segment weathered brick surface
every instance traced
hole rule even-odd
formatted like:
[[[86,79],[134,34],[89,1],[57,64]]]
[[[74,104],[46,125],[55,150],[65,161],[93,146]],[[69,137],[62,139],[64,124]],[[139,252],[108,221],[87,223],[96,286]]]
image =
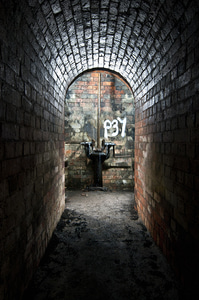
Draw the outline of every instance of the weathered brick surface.
[[[197,87],[198,75],[193,74],[197,60],[194,56],[192,48],[198,49],[198,41],[192,38],[199,33],[197,15],[194,16],[191,24],[183,25],[182,35],[176,36],[174,44],[167,52],[167,60],[161,59],[153,69],[157,71],[153,86],[143,89],[138,102],[136,102],[135,145],[135,192],[139,211],[145,223],[152,233],[155,240],[177,271],[187,288],[184,296],[196,297],[196,284],[195,272],[198,267],[198,262],[199,237],[196,233],[199,224],[196,216],[198,212],[197,200],[198,196],[198,188],[193,179],[198,177],[198,171],[191,166],[197,165],[197,148],[198,140],[193,132],[199,131],[196,122],[198,107],[193,107],[197,97]],[[184,264],[186,257],[190,259]],[[143,87],[146,80],[147,76],[143,81]],[[172,35],[172,31],[167,34]]]
[[[46,246],[56,221],[59,217],[63,203],[64,146],[63,142],[64,100],[67,88],[82,72],[96,68],[104,68],[117,72],[127,80],[133,90],[135,99],[135,194],[139,212],[157,243],[162,249],[185,284],[192,291],[197,283],[193,275],[198,268],[198,185],[198,129],[199,119],[198,84],[199,80],[198,51],[199,20],[198,0],[132,1],[89,1],[85,0],[75,1],[27,1],[1,0],[0,7],[0,137],[0,190],[1,244],[0,249],[2,266],[1,271],[2,285],[0,289],[1,299],[15,299],[28,281]]]
[[[1,242],[0,253],[0,279],[1,284],[0,293],[0,299],[19,299],[24,289],[27,285],[46,248],[47,244],[63,210],[64,204],[64,151],[63,120],[64,100],[62,94],[62,86],[54,80],[48,69],[44,66],[39,58],[40,49],[34,49],[35,38],[34,34],[30,29],[23,16],[19,6],[15,7],[14,2],[5,0],[0,6],[1,31],[0,44],[1,73],[0,78],[0,99],[1,105],[0,112],[0,141],[1,145],[0,176],[1,180],[0,189],[0,238]],[[30,62],[34,63],[35,72],[33,74]],[[31,9],[25,3],[24,9]],[[57,98],[57,93],[61,94]]]
[[[101,80],[100,87],[101,91],[100,100],[100,146],[103,139],[107,142],[113,142],[116,144],[115,153],[115,158],[113,158],[113,149],[110,150],[110,158],[103,163],[103,185],[112,189],[132,189],[134,176],[133,172],[134,156],[134,101],[132,93],[129,87],[121,80],[111,73],[100,71],[93,71],[85,74],[77,78],[73,84],[69,88],[66,95],[67,99],[65,113],[65,148],[66,172],[66,188],[84,188],[93,184],[94,179],[93,168],[93,164],[91,160],[87,159],[84,148],[80,143],[84,141],[90,141],[95,140],[97,145],[97,114],[99,86],[99,75]],[[104,126],[106,120],[108,120],[107,129]],[[113,119],[115,123],[111,126]],[[116,119],[120,118],[121,122]],[[104,137],[107,132],[108,136]]]

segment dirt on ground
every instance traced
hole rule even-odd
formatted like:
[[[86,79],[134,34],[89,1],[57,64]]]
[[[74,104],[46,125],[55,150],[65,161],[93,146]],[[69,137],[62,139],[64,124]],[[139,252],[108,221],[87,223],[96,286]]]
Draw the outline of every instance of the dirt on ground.
[[[179,300],[179,286],[176,279],[166,260],[159,249],[155,245],[149,233],[139,217],[135,208],[134,196],[133,192],[128,191],[124,192],[82,191],[66,191],[66,205],[65,210],[57,226],[45,255],[25,295],[24,300],[42,300],[46,299],[50,300],[54,299],[65,300],[107,300]]]

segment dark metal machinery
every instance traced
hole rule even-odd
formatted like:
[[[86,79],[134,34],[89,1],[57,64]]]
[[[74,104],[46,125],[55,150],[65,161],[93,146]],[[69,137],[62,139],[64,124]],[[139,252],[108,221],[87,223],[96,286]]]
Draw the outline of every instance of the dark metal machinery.
[[[100,145],[100,116],[101,104],[100,106],[101,100],[101,75],[99,72],[98,91],[98,95],[97,116],[97,147],[95,147],[95,142],[93,139],[92,142],[82,142],[81,145],[84,145],[86,154],[87,157],[93,161],[94,173],[94,183],[93,187],[103,187],[102,174],[102,163],[110,157],[110,148],[113,147],[113,156],[115,156],[115,148],[114,150],[115,144],[116,143],[106,142],[103,138],[101,148]]]
[[[103,139],[102,143],[102,147],[100,149],[98,148],[94,148],[94,141],[90,142],[82,142],[81,145],[84,145],[85,149],[86,156],[93,161],[94,173],[94,182],[93,187],[103,187],[102,172],[102,163],[110,157],[110,148],[113,147],[113,156],[115,156],[115,152],[114,150],[115,144],[110,142],[105,142]]]
[[[101,188],[103,187],[102,172],[102,163],[110,157],[110,148],[113,147],[113,156],[115,156],[115,148],[114,150],[115,144],[116,143],[106,142],[103,138],[101,148],[100,145],[100,116],[101,104],[100,106],[101,100],[101,75],[99,72],[98,91],[98,95],[97,116],[97,147],[95,147],[95,142],[93,139],[92,142],[82,142],[81,145],[84,145],[86,154],[87,157],[93,161],[94,173],[94,183],[93,188]]]

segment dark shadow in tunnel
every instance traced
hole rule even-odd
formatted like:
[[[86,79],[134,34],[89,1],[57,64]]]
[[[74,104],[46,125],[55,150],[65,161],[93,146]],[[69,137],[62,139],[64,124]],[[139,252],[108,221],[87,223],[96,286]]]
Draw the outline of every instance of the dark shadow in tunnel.
[[[153,300],[158,299],[164,300],[169,299],[175,300],[179,299],[178,294],[178,284],[173,275],[165,259],[155,245],[150,235],[138,216],[132,201],[131,205],[123,204],[120,209],[113,212],[113,215],[108,215],[102,220],[94,218],[90,215],[80,213],[76,210],[65,209],[55,231],[45,254],[29,288],[26,292],[23,300],[65,299],[70,300],[79,300],[90,299],[95,300],[108,299],[112,300],[141,299]],[[124,222],[126,211],[131,211],[130,218]]]

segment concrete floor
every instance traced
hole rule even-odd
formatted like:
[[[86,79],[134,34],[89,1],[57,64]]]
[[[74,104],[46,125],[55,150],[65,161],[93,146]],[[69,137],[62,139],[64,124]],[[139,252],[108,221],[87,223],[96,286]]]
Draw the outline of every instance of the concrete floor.
[[[77,191],[67,191],[66,196],[66,208],[58,225],[54,233],[52,240],[30,287],[26,294],[24,299],[40,300],[49,299],[82,300],[86,299],[97,300],[147,300],[175,300],[180,299],[178,285],[171,270],[161,252],[155,245],[150,235],[139,218],[134,208],[134,196],[132,192],[114,192],[92,191],[87,192]]]

